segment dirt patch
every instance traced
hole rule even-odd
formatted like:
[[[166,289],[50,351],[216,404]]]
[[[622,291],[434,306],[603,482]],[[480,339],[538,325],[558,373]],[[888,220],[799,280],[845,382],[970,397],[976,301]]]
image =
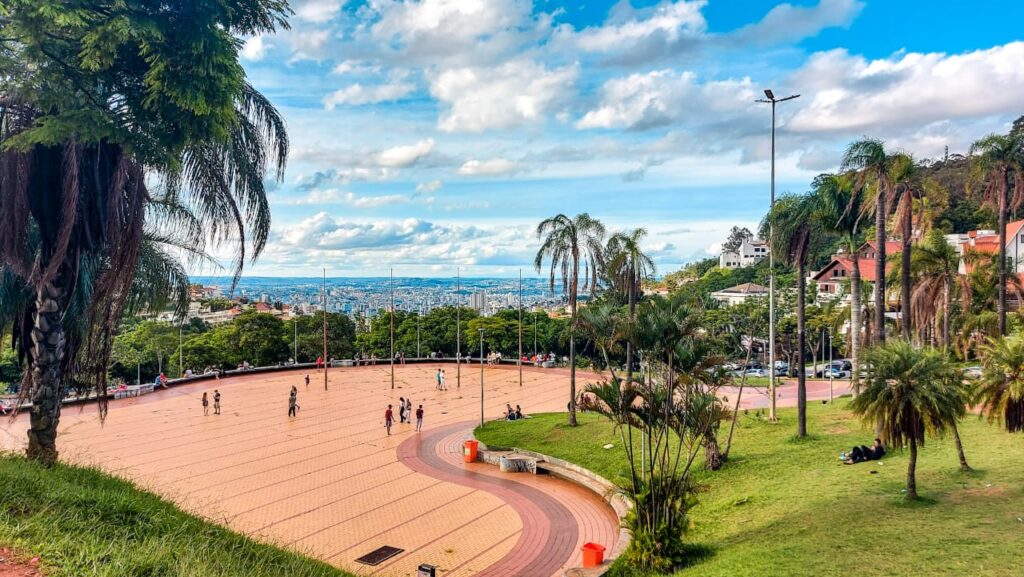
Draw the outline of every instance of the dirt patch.
[[[1000,484],[987,484],[985,485],[965,488],[953,491],[949,493],[950,500],[955,503],[960,503],[981,498],[1003,498],[1007,493],[1007,486]]]
[[[19,555],[9,548],[0,547],[0,577],[43,577],[43,573],[38,568],[38,559],[29,559]]]

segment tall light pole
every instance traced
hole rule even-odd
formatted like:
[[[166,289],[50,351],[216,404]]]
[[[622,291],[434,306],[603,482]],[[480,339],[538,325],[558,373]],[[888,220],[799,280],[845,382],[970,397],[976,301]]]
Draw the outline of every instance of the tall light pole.
[[[421,358],[421,352],[420,343],[421,345],[420,336],[420,317],[422,316],[423,310],[422,301],[421,301],[416,321],[417,323],[417,359]]]
[[[298,320],[296,315],[292,314],[293,328],[293,355],[293,364],[298,365],[297,346],[297,324]],[[292,309],[292,313],[294,313],[294,305]]]
[[[775,356],[775,287],[774,248],[770,243],[773,228],[771,219],[769,219],[769,338],[770,390],[771,399],[770,406],[770,421],[776,421],[776,379]],[[771,89],[764,89],[765,99],[757,99],[756,102],[763,103],[770,103],[772,112],[771,139],[771,168],[770,211],[771,216],[775,201],[775,145],[776,123],[776,104],[798,98],[799,94],[789,96],[780,99],[776,99]],[[800,366],[798,370],[803,370],[803,351],[799,351],[798,355]]]
[[[518,328],[518,345],[519,349],[518,354],[518,359],[517,363],[519,371],[519,386],[521,387],[523,383],[522,364],[523,351],[522,344],[522,294],[522,271],[520,267],[519,274],[519,291],[518,314],[519,319]]]
[[[328,380],[327,369],[328,365],[327,350],[327,302],[326,279],[326,270],[324,267],[323,272],[323,290],[322,294],[323,298],[323,325],[322,329],[323,335],[323,355],[322,357],[324,365],[324,386],[325,392],[328,388]]]
[[[183,326],[184,318],[179,326],[179,377],[184,376],[183,365],[183,335],[182,337],[183,330]]]
[[[395,359],[394,336],[394,294],[393,271],[392,267],[390,275],[390,347],[391,385],[391,389],[395,389],[394,361]]]
[[[828,340],[829,354],[829,404],[833,403],[833,384],[834,379],[833,372],[833,358],[832,337],[830,329],[826,328]]]
[[[457,376],[457,389],[461,389],[461,319],[460,315],[461,311],[461,282],[460,271],[461,267],[457,267],[457,296],[456,301],[457,323],[457,349],[456,354]]]
[[[481,426],[484,426],[484,337],[485,329],[479,329],[480,335],[480,366],[481,370],[480,375],[480,391],[481,403],[480,408]]]

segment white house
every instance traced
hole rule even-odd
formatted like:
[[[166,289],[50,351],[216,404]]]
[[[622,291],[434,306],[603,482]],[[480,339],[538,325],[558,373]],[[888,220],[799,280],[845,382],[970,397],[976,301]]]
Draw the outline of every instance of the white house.
[[[956,248],[961,257],[958,273],[963,274],[970,272],[970,266],[963,259],[964,254],[969,251],[993,254],[997,253],[999,249],[999,238],[994,230],[979,230],[957,235],[946,235],[946,240]],[[1010,273],[1024,273],[1024,220],[1007,223],[1006,234],[1006,252]]]
[[[723,249],[720,255],[719,263],[719,267],[732,269],[745,267],[754,265],[768,256],[769,250],[767,242],[759,239],[752,239],[750,240],[744,240],[737,251],[730,251]]]
[[[767,297],[769,289],[761,285],[750,283],[745,283],[718,291],[712,292],[710,296],[716,300],[726,305],[734,305],[742,303],[751,298],[763,297]]]

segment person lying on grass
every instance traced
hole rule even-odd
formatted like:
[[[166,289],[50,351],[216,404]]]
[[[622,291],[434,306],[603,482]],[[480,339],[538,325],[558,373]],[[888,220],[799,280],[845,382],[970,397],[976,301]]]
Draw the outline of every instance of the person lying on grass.
[[[840,459],[846,464],[854,464],[866,461],[881,459],[885,454],[884,448],[880,439],[875,438],[872,447],[863,446],[855,447],[848,453],[841,453]]]

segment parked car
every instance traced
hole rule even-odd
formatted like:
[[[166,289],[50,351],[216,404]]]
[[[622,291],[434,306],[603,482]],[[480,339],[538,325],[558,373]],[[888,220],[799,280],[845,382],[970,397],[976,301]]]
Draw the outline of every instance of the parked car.
[[[981,378],[982,374],[982,367],[975,365],[976,366],[971,366],[964,369],[964,376],[971,379],[977,379]]]
[[[745,371],[744,375],[748,377],[768,377],[768,373],[765,369],[759,368],[750,368]]]
[[[844,361],[832,361],[832,362],[823,366],[815,371],[814,376],[821,378],[827,378],[832,370],[842,372],[852,370],[852,364],[849,369],[844,367]],[[839,378],[834,375],[833,378]]]
[[[846,378],[849,373],[837,367],[834,366],[825,372],[825,378],[839,379]]]

